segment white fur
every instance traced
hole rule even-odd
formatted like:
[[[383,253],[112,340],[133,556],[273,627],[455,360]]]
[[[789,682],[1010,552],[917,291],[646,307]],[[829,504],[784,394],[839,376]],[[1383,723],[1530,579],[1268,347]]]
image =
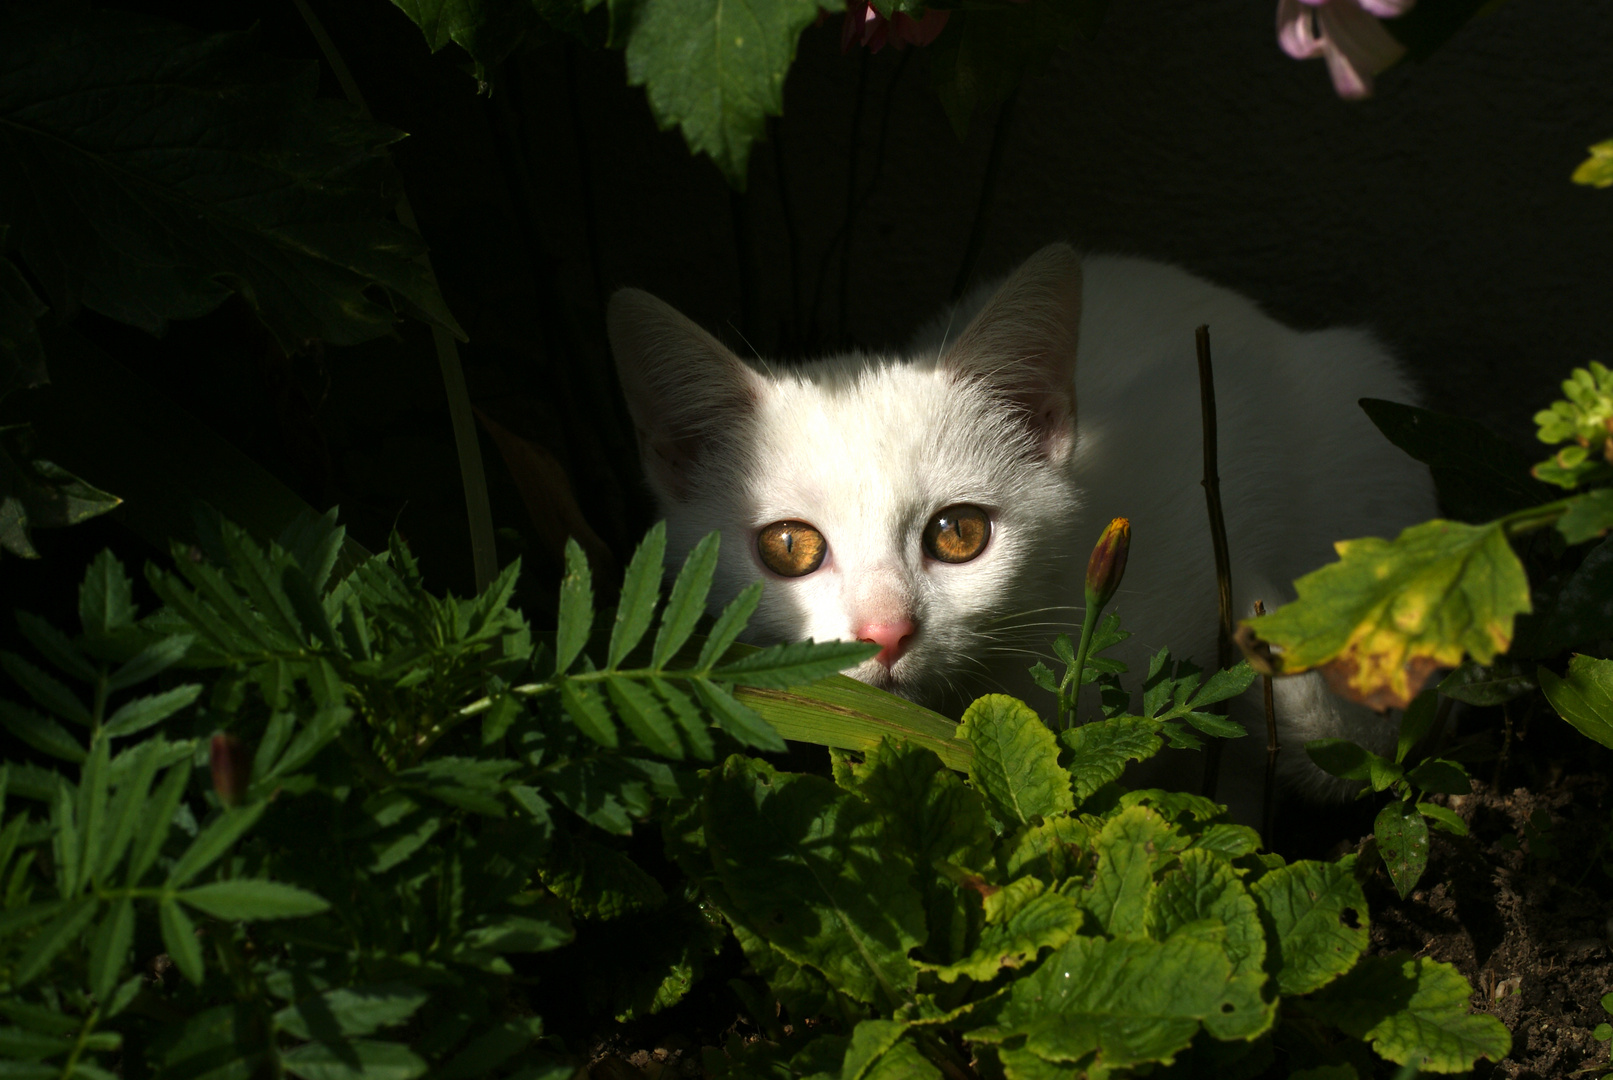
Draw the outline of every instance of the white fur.
[[[1245,298],[1172,267],[1132,258],[1085,256],[1057,244],[1040,252],[994,294],[983,291],[922,334],[909,356],[846,354],[797,368],[748,366],[659,301],[631,290],[616,294],[609,315],[612,341],[676,561],[709,530],[723,532],[714,611],[752,580],[768,581],[749,640],[852,639],[866,622],[910,617],[919,630],[889,671],[871,660],[849,674],[953,714],[976,693],[1003,688],[1044,709],[1050,704],[1025,673],[1057,631],[1079,627],[1084,563],[1110,517],[1131,519],[1132,542],[1126,577],[1113,605],[1134,637],[1116,651],[1138,681],[1152,652],[1164,646],[1207,667],[1215,663],[1216,585],[1203,489],[1201,427],[1193,329],[1210,326],[1217,396],[1221,485],[1238,613],[1290,600],[1292,580],[1334,558],[1333,541],[1365,535],[1389,536],[1435,512],[1429,475],[1383,439],[1356,404],[1362,396],[1414,401],[1414,391],[1384,348],[1364,330],[1295,331],[1276,323]],[[1318,794],[1339,793],[1299,750],[1305,739],[1343,735],[1381,748],[1394,737],[1391,724],[1329,695],[1314,676],[1277,680],[1277,702],[1288,782]],[[977,560],[953,566],[924,557],[919,536],[931,514],[952,503],[973,503],[989,510],[993,535]],[[764,569],[755,552],[756,531],[786,518],[807,521],[826,536],[830,553],[817,573],[785,580]],[[1265,739],[1236,739],[1227,752],[1221,790],[1245,819],[1253,816]],[[1068,351],[1077,323],[1073,439],[1068,438]]]

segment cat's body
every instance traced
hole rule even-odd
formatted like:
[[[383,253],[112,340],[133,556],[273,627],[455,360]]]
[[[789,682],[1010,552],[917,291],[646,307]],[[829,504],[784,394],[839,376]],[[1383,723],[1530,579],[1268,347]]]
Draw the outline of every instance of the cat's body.
[[[847,355],[799,367],[752,368],[655,298],[625,290],[611,302],[610,331],[649,477],[667,521],[673,556],[715,528],[723,533],[714,605],[758,578],[769,582],[751,629],[756,642],[865,638],[886,648],[851,674],[953,714],[976,693],[1003,689],[1045,710],[1051,703],[1025,673],[1058,630],[1079,627],[1086,555],[1111,517],[1130,518],[1133,538],[1125,580],[1112,605],[1134,636],[1116,651],[1137,678],[1160,646],[1208,667],[1215,662],[1216,584],[1203,490],[1202,431],[1193,328],[1208,324],[1213,339],[1221,478],[1237,614],[1290,600],[1292,580],[1332,559],[1333,540],[1387,534],[1434,514],[1429,476],[1379,436],[1356,404],[1362,396],[1411,401],[1412,388],[1382,347],[1360,330],[1295,333],[1245,299],[1174,268],[1136,259],[1080,256],[1057,244],[1039,253],[992,293],[985,290],[922,333],[908,357]],[[1302,787],[1321,778],[1298,749],[1305,739],[1341,735],[1379,746],[1389,737],[1386,722],[1330,696],[1312,676],[1277,681],[1286,770]],[[1264,739],[1242,739],[1228,752],[1222,789],[1248,815]]]

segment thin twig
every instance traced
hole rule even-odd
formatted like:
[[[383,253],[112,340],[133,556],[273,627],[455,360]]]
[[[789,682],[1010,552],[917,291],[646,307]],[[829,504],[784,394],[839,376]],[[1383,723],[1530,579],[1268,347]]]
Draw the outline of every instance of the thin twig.
[[[1202,483],[1205,490],[1216,569],[1218,601],[1217,660],[1222,671],[1232,665],[1233,649],[1231,572],[1225,524],[1219,489],[1216,409],[1209,332],[1208,326],[1199,326],[1195,332],[1202,414],[1204,476]],[[1211,799],[1215,795],[1221,758],[1222,742],[1213,738],[1206,748],[1203,794]]]
[[[953,284],[951,298],[955,302],[961,299],[972,277],[979,254],[984,242],[985,228],[1001,165],[1006,138],[1013,116],[1018,94],[1017,86],[1004,100],[999,109],[973,220],[964,255]]]
[[[446,328],[433,324],[431,328],[447,399],[465,493],[476,589],[481,593],[498,573],[496,548],[488,491],[476,426],[455,338]],[[329,34],[305,0],[293,0],[346,96],[368,118],[371,114],[358,87]],[[419,234],[418,224],[406,194],[400,194],[396,210],[400,223]],[[423,252],[419,259],[436,280],[428,254]]]
[[[1267,735],[1267,755],[1262,796],[1262,835],[1266,848],[1270,848],[1274,826],[1276,766],[1280,749],[1274,705],[1273,678],[1268,675],[1262,675],[1263,701]],[[1267,614],[1262,600],[1255,600],[1253,613],[1258,617]]]

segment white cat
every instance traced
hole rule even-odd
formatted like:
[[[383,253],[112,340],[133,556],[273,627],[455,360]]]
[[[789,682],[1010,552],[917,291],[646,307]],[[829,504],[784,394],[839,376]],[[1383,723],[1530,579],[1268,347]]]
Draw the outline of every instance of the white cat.
[[[1217,593],[1202,479],[1202,438],[1194,327],[1211,327],[1218,408],[1220,473],[1237,612],[1247,615],[1258,597],[1270,608],[1292,598],[1291,580],[1333,559],[1332,541],[1366,535],[1388,536],[1435,513],[1429,473],[1382,438],[1356,404],[1362,396],[1413,401],[1413,388],[1381,345],[1363,330],[1294,331],[1275,322],[1247,299],[1169,266],[1132,258],[1082,256],[1057,243],[1036,253],[1005,281],[942,317],[905,356],[851,353],[800,366],[744,362],[698,326],[646,292],[622,289],[610,302],[607,326],[650,483],[668,523],[669,555],[677,560],[709,530],[723,533],[713,610],[756,579],[768,583],[747,638],[753,641],[864,639],[882,644],[882,653],[847,674],[954,715],[976,694],[1002,689],[1047,712],[1052,701],[1025,673],[1058,630],[1079,628],[1086,556],[1111,517],[1129,517],[1133,536],[1125,580],[1112,605],[1134,637],[1112,653],[1130,664],[1134,686],[1160,646],[1209,668],[1216,661]],[[1342,735],[1380,748],[1393,737],[1392,724],[1330,695],[1315,676],[1277,680],[1285,779],[1318,795],[1330,787],[1299,748],[1310,738]],[[1219,792],[1248,821],[1258,800],[1265,738],[1230,743]]]

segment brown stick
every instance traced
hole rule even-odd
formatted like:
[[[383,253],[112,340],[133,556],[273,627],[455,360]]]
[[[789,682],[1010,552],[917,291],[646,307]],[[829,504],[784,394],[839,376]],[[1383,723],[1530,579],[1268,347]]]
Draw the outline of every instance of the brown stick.
[[[1267,745],[1267,755],[1262,796],[1262,837],[1266,847],[1270,849],[1274,820],[1275,802],[1274,798],[1276,765],[1280,748],[1278,739],[1274,705],[1273,682],[1271,675],[1262,675],[1263,701],[1268,740]],[[1254,613],[1258,618],[1266,613],[1263,601],[1257,599],[1254,603]]]
[[[1217,659],[1219,670],[1231,667],[1233,660],[1232,596],[1230,563],[1225,524],[1219,489],[1216,410],[1208,325],[1200,325],[1195,332],[1202,414],[1204,477],[1201,482],[1205,490],[1216,568],[1219,613],[1217,641]],[[1204,776],[1201,791],[1206,796],[1214,799],[1222,753],[1222,742],[1213,738],[1206,748]]]

